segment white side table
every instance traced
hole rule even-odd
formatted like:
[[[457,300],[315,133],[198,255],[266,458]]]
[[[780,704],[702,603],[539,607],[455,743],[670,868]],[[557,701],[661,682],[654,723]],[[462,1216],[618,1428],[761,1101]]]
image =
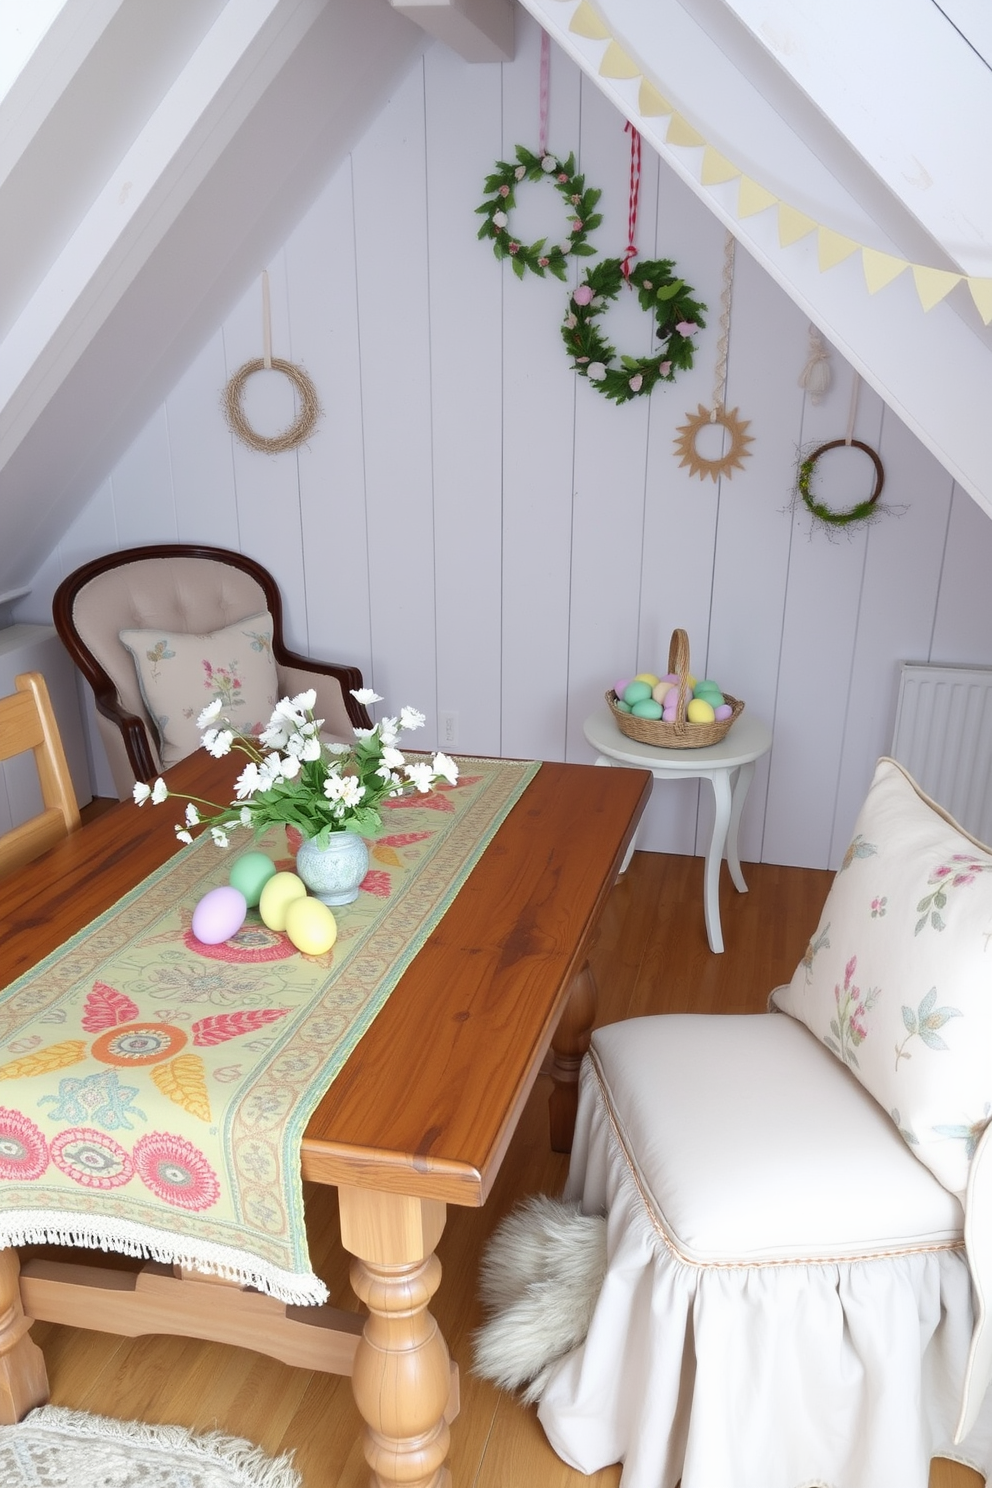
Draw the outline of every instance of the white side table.
[[[721,953],[724,948],[719,911],[719,877],[722,858],[726,855],[732,879],[739,892],[747,892],[739,861],[738,846],[739,823],[754,770],[754,762],[771,748],[772,733],[763,722],[744,711],[721,742],[700,748],[670,749],[640,743],[620,733],[606,703],[583,724],[584,736],[597,752],[596,765],[609,766],[616,764],[649,769],[656,779],[701,778],[709,780],[715,796],[715,817],[712,835],[705,857],[704,886],[704,908],[707,936],[711,952]],[[621,869],[626,870],[636,842],[635,835]]]

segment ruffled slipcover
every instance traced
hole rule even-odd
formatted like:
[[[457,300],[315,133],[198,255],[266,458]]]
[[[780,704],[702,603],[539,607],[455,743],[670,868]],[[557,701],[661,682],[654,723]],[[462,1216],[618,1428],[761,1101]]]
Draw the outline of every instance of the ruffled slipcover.
[[[566,1197],[608,1217],[608,1271],[585,1342],[556,1366],[538,1409],[541,1422],[558,1455],[584,1473],[623,1461],[622,1488],[714,1488],[927,1488],[931,1456],[950,1456],[987,1475],[992,1465],[992,1410],[986,1397],[973,1428],[958,1446],[952,1446],[972,1332],[972,1301],[960,1202],[913,1156],[890,1119],[835,1057],[794,1019],[774,1013],[744,1017],[672,1016],[635,1019],[597,1031],[581,1072],[578,1119]]]

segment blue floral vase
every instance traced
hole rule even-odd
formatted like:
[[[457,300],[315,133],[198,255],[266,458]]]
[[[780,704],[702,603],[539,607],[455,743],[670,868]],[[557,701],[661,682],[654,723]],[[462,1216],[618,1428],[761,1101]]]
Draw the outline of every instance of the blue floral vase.
[[[360,886],[368,871],[369,857],[367,845],[364,839],[355,833],[345,831],[330,833],[326,847],[319,846],[314,839],[304,839],[297,850],[296,871],[311,893],[327,906],[335,907],[349,903],[357,898]]]

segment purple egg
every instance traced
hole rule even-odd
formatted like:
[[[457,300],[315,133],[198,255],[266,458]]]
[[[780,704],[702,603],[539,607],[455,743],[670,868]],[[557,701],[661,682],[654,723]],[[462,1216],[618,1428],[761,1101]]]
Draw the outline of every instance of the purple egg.
[[[615,694],[618,698],[622,698],[627,686],[628,686],[631,679],[627,679],[619,681],[614,684],[614,690]]]
[[[247,902],[244,894],[232,886],[224,885],[208,891],[198,903],[193,913],[191,928],[195,938],[205,944],[219,944],[231,938],[241,928],[247,913]]]
[[[731,717],[734,712],[731,705],[725,703],[716,707],[714,715],[716,720],[722,721]]]
[[[664,708],[662,717],[664,722],[676,722],[678,715],[678,711],[676,706]]]

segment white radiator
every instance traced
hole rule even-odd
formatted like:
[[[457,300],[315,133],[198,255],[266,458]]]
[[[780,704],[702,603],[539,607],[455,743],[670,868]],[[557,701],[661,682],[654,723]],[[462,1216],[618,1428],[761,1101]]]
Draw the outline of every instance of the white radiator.
[[[891,755],[906,768],[926,793],[983,843],[992,844],[992,669],[904,664],[901,673]]]

